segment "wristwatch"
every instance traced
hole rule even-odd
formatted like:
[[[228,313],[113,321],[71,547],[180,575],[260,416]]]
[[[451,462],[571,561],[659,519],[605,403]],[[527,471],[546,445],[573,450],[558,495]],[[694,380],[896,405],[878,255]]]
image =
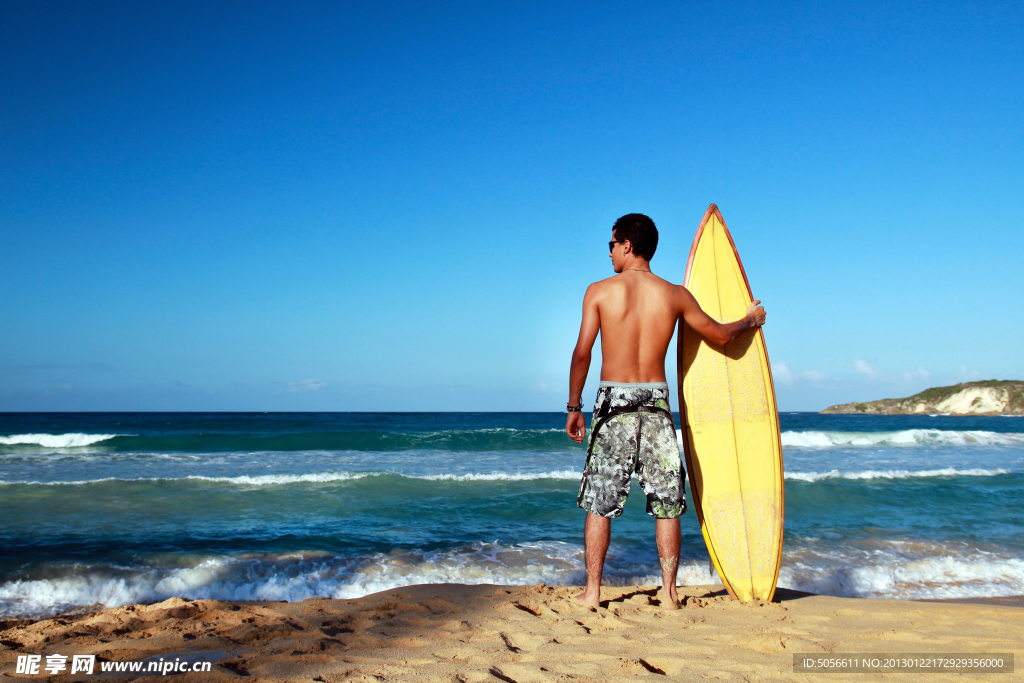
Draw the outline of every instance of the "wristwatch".
[[[567,412],[582,412],[583,402],[581,401],[579,405],[573,406],[567,404],[566,409]]]

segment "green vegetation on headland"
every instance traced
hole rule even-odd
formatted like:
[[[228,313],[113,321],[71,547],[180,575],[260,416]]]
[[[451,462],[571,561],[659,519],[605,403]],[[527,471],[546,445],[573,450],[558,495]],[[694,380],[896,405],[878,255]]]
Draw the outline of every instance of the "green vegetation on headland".
[[[890,399],[830,406],[820,413],[825,414],[938,414],[961,415],[1024,415],[1024,381],[1008,380],[987,380],[983,381],[968,382],[950,386],[929,388],[908,398]]]

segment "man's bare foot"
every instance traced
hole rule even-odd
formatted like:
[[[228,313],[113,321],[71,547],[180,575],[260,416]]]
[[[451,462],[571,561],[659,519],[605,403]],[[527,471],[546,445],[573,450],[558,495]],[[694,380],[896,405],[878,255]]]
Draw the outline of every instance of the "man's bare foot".
[[[599,593],[590,594],[586,589],[585,591],[573,597],[577,600],[583,602],[594,608],[600,608],[600,600]]]
[[[668,591],[663,587],[659,593],[659,598],[663,609],[671,611],[677,610],[679,609],[678,596],[674,585]]]

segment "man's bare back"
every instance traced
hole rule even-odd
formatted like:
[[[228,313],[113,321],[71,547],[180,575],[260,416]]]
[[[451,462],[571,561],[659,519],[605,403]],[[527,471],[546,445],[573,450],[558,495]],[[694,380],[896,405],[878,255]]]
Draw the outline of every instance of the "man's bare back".
[[[594,284],[587,296],[591,315],[585,315],[584,320],[600,328],[603,360],[601,372],[601,380],[620,382],[666,382],[664,363],[668,347],[676,326],[680,307],[680,288],[646,270],[629,270]]]
[[[665,357],[679,319],[683,318],[695,330],[713,342],[724,345],[750,327],[764,324],[766,313],[756,299],[741,320],[726,324],[719,323],[706,314],[686,287],[673,284],[653,274],[648,261],[634,255],[630,241],[615,244],[611,254],[616,276],[589,285],[584,298],[582,323],[570,370],[570,405],[579,405],[590,364],[592,348],[600,331],[602,342],[601,380],[626,383],[666,382]],[[570,437],[581,444],[586,433],[582,413],[570,413],[570,423],[581,426],[577,432],[566,427]]]
[[[609,247],[615,276],[590,285],[585,293],[580,334],[572,356],[566,433],[577,443],[582,443],[586,435],[586,424],[582,411],[582,393],[590,366],[592,349],[599,332],[602,339],[602,358],[601,379],[603,383],[652,385],[666,382],[665,357],[679,319],[684,319],[690,327],[714,343],[724,345],[749,328],[765,324],[765,311],[755,299],[741,320],[723,324],[708,316],[685,287],[674,285],[652,273],[649,262],[657,245],[657,231],[650,219],[640,214],[628,214],[615,223],[625,226],[621,235],[615,228]],[[610,518],[621,513],[621,504],[613,512],[588,509],[585,527],[587,586],[578,598],[596,607],[600,601],[600,588],[605,554],[610,540]],[[657,519],[656,535],[663,576],[661,601],[664,609],[677,609],[676,579],[680,542],[678,511]],[[671,413],[667,411],[667,387],[662,383],[665,399],[666,429],[671,428]],[[583,473],[585,488],[590,464],[588,451],[588,466]],[[634,235],[637,241],[635,245],[626,233]]]

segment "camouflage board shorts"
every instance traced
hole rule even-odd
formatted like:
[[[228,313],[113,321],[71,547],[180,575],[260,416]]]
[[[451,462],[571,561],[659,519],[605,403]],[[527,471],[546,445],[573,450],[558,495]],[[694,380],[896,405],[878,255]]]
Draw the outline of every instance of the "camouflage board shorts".
[[[630,490],[631,476],[634,471],[646,496],[648,514],[660,518],[677,518],[686,511],[684,484],[685,470],[681,461],[674,420],[668,402],[668,386],[664,383],[642,384],[621,384],[602,382],[597,394],[591,423],[586,462],[577,503],[579,507],[598,515],[612,518],[620,516]]]

